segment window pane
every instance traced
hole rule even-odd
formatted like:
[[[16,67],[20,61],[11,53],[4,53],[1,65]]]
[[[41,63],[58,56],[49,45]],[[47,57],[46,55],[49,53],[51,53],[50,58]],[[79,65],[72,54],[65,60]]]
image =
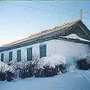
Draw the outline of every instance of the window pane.
[[[12,52],[9,52],[9,61],[12,61]]]
[[[1,57],[1,61],[4,61],[4,54],[2,52]]]
[[[40,59],[42,57],[46,57],[46,45],[40,45]]]
[[[27,48],[27,59],[28,61],[32,60],[32,48]]]
[[[21,61],[21,50],[18,50],[17,53],[17,62]]]

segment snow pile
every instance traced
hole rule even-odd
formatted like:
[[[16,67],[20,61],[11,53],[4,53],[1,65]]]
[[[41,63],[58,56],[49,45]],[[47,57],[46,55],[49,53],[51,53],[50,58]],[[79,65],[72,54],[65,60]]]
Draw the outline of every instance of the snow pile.
[[[12,72],[13,70],[13,68],[5,63],[0,61],[0,70],[1,72],[10,71]]]
[[[53,55],[55,56],[47,57],[43,57],[39,60],[38,64],[38,68],[43,68],[43,66],[46,66],[55,67],[55,65],[66,64],[66,60],[65,57],[58,55]]]
[[[90,41],[82,38],[75,34],[70,34],[67,36],[63,36],[66,38],[74,39],[78,39],[82,41],[85,41],[90,42]]]
[[[85,71],[80,70],[73,72],[69,72],[65,74],[54,76],[56,77],[41,78],[31,78],[19,80],[14,81],[10,82],[0,82],[0,90],[90,90],[90,71]]]

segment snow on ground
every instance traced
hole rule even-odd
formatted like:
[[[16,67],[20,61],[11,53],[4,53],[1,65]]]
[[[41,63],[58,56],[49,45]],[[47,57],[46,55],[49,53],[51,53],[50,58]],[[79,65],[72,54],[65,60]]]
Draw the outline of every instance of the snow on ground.
[[[90,90],[90,73],[89,69],[88,71],[81,71],[77,70],[73,72],[64,73],[66,74],[58,75],[53,77],[43,78],[31,78],[20,80],[18,80],[10,82],[4,81],[3,83],[1,80],[0,85],[0,90]]]
[[[66,38],[77,39],[82,40],[80,41],[85,41],[90,42],[90,41],[82,38],[75,34],[71,34],[67,36],[63,36]]]

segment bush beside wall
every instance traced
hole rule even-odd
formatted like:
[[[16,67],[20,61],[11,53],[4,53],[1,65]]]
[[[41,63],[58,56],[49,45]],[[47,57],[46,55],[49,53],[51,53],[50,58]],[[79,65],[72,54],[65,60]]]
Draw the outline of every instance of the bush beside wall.
[[[33,64],[30,63],[21,69],[19,74],[20,78],[23,78],[32,77],[34,72],[34,68]]]
[[[6,73],[5,72],[1,72],[0,70],[0,81],[2,81],[6,80],[5,76],[6,78]]]
[[[76,62],[77,66],[78,69],[82,70],[86,70],[90,69],[90,62],[85,58],[83,59],[81,59]]]
[[[66,72],[66,67],[64,61],[63,63],[63,59],[65,62],[64,58],[60,57],[61,58],[55,57],[51,58],[47,57],[49,58],[41,58],[44,60],[40,60],[36,59],[29,62],[13,62],[9,64],[8,63],[8,68],[10,66],[9,70],[5,69],[8,70],[4,72],[0,72],[0,80],[4,80],[3,81],[5,80],[10,81],[14,79],[20,78],[24,78],[22,79],[35,76],[36,77],[48,77],[56,75],[60,73],[62,73]],[[57,62],[52,62],[54,60]],[[42,63],[39,62],[43,61],[42,62]],[[42,67],[39,67],[40,66]]]
[[[6,80],[9,81],[13,80],[15,76],[15,74],[9,71],[6,71]]]
[[[14,79],[14,73],[13,73],[9,71],[4,71],[6,72],[0,72],[0,81],[6,81],[4,80],[10,81]]]
[[[36,68],[35,77],[48,77],[53,76],[58,74],[59,72],[64,73],[66,72],[66,68],[65,65],[61,64],[62,65],[57,65],[54,67],[47,66],[43,66],[43,68],[37,69]]]

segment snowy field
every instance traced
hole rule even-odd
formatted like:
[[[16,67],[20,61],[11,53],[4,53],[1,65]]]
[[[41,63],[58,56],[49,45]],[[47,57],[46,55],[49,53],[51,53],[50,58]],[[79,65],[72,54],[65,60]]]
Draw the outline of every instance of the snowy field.
[[[83,71],[77,70],[73,72],[68,72],[64,74],[55,76],[54,77],[44,78],[33,78],[35,77],[21,80],[17,80],[9,82],[6,81],[2,82],[1,80],[0,85],[0,90],[90,90],[90,72],[89,70],[87,71]]]

